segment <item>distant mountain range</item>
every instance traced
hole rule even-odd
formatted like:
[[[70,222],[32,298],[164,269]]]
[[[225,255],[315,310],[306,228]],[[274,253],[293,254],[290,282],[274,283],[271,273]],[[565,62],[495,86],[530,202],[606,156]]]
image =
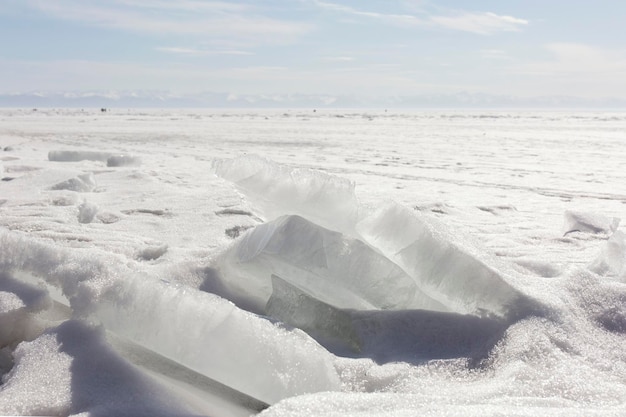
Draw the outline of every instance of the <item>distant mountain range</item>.
[[[372,97],[349,95],[278,94],[274,95],[216,93],[208,92],[193,94],[176,94],[169,92],[147,91],[109,91],[107,92],[50,92],[0,93],[0,107],[27,108],[47,107],[95,108],[317,108],[434,108],[568,108],[591,109],[626,109],[626,99],[609,98],[603,99],[592,99],[563,96],[532,97],[528,98],[511,96],[461,92],[453,94],[390,96]]]

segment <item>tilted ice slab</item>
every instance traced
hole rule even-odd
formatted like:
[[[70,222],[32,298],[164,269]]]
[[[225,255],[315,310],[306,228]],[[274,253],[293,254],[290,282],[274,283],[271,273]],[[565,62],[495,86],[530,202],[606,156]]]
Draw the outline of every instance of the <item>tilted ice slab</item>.
[[[332,363],[332,356],[306,334],[298,330],[288,330],[263,318],[237,308],[230,302],[217,296],[142,275],[116,257],[94,250],[71,252],[10,232],[0,231],[0,272],[41,278],[53,289],[60,290],[69,303],[76,317],[92,317],[99,321],[110,331],[133,342],[260,401],[271,404],[285,398],[304,393],[340,389],[339,378]]]
[[[452,230],[434,218],[423,216],[403,206],[393,203],[372,212],[358,223],[356,230],[364,241],[374,247],[409,274],[423,292],[452,311],[463,314],[509,318],[515,318],[528,313],[534,303],[510,284],[512,271],[501,261],[480,246],[476,241],[456,230]]]
[[[402,309],[419,308],[443,311],[448,309],[423,293],[412,277],[390,260],[359,240],[325,228],[297,215],[286,215],[250,230],[223,254],[216,264],[219,273],[216,277],[227,292],[223,294],[254,311],[264,313],[266,304],[272,294],[271,275],[277,275],[304,289],[326,303],[337,307],[363,310],[382,309]]]
[[[249,155],[233,159],[215,160],[213,164],[213,170],[217,175],[234,183],[255,203],[259,205],[268,220],[287,214],[298,214],[308,218],[323,226],[342,231],[353,227],[358,215],[358,205],[354,190],[354,183],[344,178],[311,169],[287,167],[255,155]]]
[[[500,337],[507,324],[498,320],[467,315],[423,309],[385,310],[359,310],[338,308],[319,299],[278,276],[272,275],[273,292],[265,308],[269,315],[288,324],[305,330],[334,352],[351,354],[355,353],[372,358],[378,362],[427,360],[441,358],[466,357],[479,358],[484,356]]]

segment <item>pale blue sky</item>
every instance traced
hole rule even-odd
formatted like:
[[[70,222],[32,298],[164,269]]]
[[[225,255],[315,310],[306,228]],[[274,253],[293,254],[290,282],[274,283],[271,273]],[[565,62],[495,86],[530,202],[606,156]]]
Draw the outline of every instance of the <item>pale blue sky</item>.
[[[0,0],[0,92],[53,91],[157,90],[184,93],[203,91],[260,94],[284,94],[288,93],[384,95],[444,94],[462,91],[523,96],[566,95],[594,98],[613,96],[626,99],[626,2],[613,0],[494,0],[490,1],[350,0],[307,0],[225,1],[175,0]]]

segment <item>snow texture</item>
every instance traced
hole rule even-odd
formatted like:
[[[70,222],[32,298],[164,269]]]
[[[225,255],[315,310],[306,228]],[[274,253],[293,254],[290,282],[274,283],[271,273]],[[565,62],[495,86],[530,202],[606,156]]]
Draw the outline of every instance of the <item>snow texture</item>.
[[[611,234],[616,230],[620,223],[620,219],[615,217],[610,218],[600,214],[588,212],[572,211],[567,210],[564,215],[565,219],[564,222],[563,231],[564,235],[574,232],[579,232],[597,234]]]
[[[248,416],[261,412],[267,416],[452,416],[620,416],[626,414],[626,238],[619,220],[624,217],[623,171],[626,118],[622,113],[550,112],[458,112],[135,110],[3,109],[0,134],[0,238],[0,415],[160,416]]]

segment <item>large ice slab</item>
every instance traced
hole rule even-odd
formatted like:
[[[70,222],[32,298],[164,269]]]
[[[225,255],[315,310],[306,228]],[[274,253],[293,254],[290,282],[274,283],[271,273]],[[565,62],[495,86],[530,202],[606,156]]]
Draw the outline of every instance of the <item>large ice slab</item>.
[[[452,230],[434,218],[420,215],[405,207],[395,204],[390,204],[373,212],[357,225],[357,231],[367,243],[376,248],[409,274],[422,291],[452,311],[463,314],[471,314],[479,316],[514,317],[527,314],[531,301],[510,284],[507,268],[486,250],[480,250],[480,245],[469,237]]]
[[[322,301],[278,276],[272,276],[273,291],[266,308],[268,314],[277,319],[306,331],[324,344],[328,349],[337,353],[370,357],[379,362],[398,361],[402,360],[412,362],[446,358],[466,357],[471,358],[483,357],[500,337],[507,323],[494,319],[421,309],[401,310],[372,310],[364,311],[337,308]]]
[[[362,310],[422,308],[443,311],[448,310],[445,306],[425,295],[410,276],[397,265],[362,241],[325,228],[297,215],[286,215],[250,230],[222,255],[216,264],[221,282],[230,294],[235,294],[242,303],[249,306],[255,311],[262,313],[272,293],[271,275],[277,275],[304,289],[326,303],[341,308],[349,308]]]
[[[251,301],[257,311],[261,311],[270,294],[270,275],[276,274],[303,288],[323,301],[341,308],[415,308],[508,318],[522,316],[528,312],[531,302],[511,285],[513,271],[470,236],[461,231],[451,229],[436,219],[394,203],[375,208],[360,206],[351,183],[318,171],[295,169],[260,158],[248,157],[216,161],[213,166],[216,173],[240,186],[247,197],[268,207],[271,217],[290,214],[290,218],[279,218],[248,233],[229,250],[219,264],[230,299],[243,295],[246,302]],[[348,281],[351,273],[380,275],[374,268],[366,274],[363,270],[346,271],[345,265],[364,265],[371,259],[398,267],[404,273],[383,280],[387,286],[378,297],[388,297],[401,292],[406,299],[403,303],[378,304],[366,305],[372,301],[358,292]],[[363,242],[370,252],[363,250],[357,255],[355,251],[343,252],[323,239]],[[320,276],[332,283],[333,290],[313,287],[324,281]],[[324,256],[338,261],[320,266],[313,263],[328,261],[319,257],[324,247]],[[406,276],[410,277],[412,285],[398,284],[397,279],[405,280]],[[358,304],[349,294],[359,297],[367,303]],[[317,238],[315,233],[322,233],[326,238]],[[323,292],[334,295],[332,300]],[[399,288],[411,288],[409,292]]]
[[[337,230],[351,229],[358,217],[358,205],[354,190],[354,183],[346,179],[317,170],[288,167],[255,155],[248,155],[233,159],[215,160],[212,169],[219,176],[232,182],[242,189],[248,197],[262,208],[267,219],[272,219],[285,214],[300,214],[324,226]]]
[[[288,330],[263,318],[242,310],[223,298],[180,285],[172,284],[137,272],[121,258],[94,250],[70,252],[45,243],[16,234],[0,230],[0,271],[13,271],[41,278],[49,285],[60,290],[69,302],[75,316],[98,320],[109,330],[142,346],[249,396],[269,404],[291,396],[312,392],[341,389],[339,379],[333,365],[331,355],[306,334],[298,330]]]

